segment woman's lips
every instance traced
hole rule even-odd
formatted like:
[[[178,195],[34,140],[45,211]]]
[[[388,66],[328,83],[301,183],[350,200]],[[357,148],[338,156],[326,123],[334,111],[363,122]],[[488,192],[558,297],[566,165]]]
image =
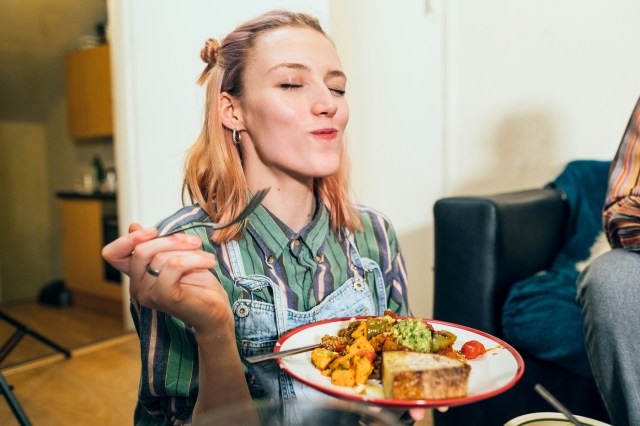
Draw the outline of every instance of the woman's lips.
[[[321,129],[311,132],[313,136],[323,139],[332,139],[336,137],[337,135],[337,129],[328,128],[326,129]]]

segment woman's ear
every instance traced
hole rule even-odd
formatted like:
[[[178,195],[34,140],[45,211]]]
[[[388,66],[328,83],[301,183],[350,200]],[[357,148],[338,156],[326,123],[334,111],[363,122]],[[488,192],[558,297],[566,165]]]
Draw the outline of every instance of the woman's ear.
[[[236,98],[225,92],[221,92],[219,100],[219,112],[221,119],[223,125],[230,130],[236,129],[237,131],[244,130],[244,126],[242,122],[242,111]]]

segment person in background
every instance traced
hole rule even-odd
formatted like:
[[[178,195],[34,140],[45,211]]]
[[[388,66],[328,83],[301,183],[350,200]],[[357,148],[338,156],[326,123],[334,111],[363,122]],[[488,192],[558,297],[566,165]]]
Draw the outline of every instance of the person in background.
[[[640,107],[640,98],[632,114],[610,169],[607,193],[603,211],[604,230],[612,249],[595,259],[579,276],[577,285],[579,302],[583,311],[588,356],[596,382],[614,426],[640,425],[640,339],[635,335],[640,328]]]
[[[133,223],[129,233],[103,248],[103,258],[130,277],[131,311],[141,343],[142,369],[135,423],[183,424],[202,418],[203,414],[229,404],[254,399],[280,400],[311,399],[323,395],[284,374],[273,361],[252,365],[242,362],[246,357],[272,351],[277,338],[293,328],[319,320],[358,315],[381,315],[387,308],[401,315],[408,315],[406,267],[393,227],[386,217],[373,209],[355,205],[349,198],[349,163],[344,135],[349,116],[346,96],[347,78],[333,44],[314,17],[300,13],[272,11],[240,25],[220,42],[210,38],[200,54],[206,65],[198,83],[206,85],[206,107],[202,131],[187,156],[183,188],[193,202],[148,230]],[[199,221],[226,222],[234,218],[256,192],[266,186],[271,190],[260,206],[240,225],[212,232],[203,227],[160,238],[162,234]],[[415,418],[425,415],[418,409]]]

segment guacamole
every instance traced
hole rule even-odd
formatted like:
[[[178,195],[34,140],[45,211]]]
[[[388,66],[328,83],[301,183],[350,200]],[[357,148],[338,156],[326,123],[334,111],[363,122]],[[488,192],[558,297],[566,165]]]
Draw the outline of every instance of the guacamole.
[[[400,320],[392,327],[393,332],[397,338],[398,343],[415,351],[424,352],[431,352],[432,346],[432,332],[426,323],[418,319],[406,318],[408,319]]]

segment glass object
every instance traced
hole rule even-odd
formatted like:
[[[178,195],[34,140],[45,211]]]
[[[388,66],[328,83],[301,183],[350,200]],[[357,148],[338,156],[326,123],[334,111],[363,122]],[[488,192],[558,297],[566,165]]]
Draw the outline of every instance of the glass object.
[[[362,425],[379,426],[400,426],[398,419],[399,413],[393,413],[388,410],[363,404],[332,399],[293,401],[284,403],[276,402],[256,402],[225,407],[203,416],[194,422],[194,426],[232,425],[241,426],[277,426],[281,425],[292,426],[302,425],[307,426],[358,426]]]

